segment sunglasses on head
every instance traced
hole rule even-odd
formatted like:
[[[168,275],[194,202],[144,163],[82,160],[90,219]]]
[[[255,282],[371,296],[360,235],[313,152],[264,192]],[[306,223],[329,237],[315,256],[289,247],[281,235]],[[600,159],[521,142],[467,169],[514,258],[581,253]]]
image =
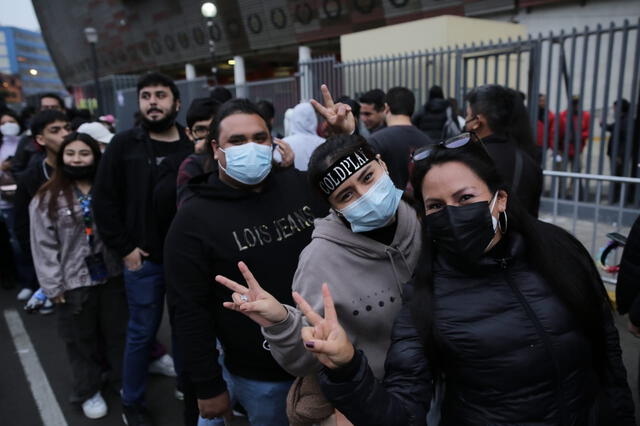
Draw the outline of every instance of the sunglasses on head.
[[[433,150],[441,148],[450,149],[460,148],[465,146],[471,142],[478,142],[482,143],[481,141],[474,132],[465,132],[456,136],[440,142],[438,144],[418,149],[413,153],[412,160],[414,163],[428,158]]]

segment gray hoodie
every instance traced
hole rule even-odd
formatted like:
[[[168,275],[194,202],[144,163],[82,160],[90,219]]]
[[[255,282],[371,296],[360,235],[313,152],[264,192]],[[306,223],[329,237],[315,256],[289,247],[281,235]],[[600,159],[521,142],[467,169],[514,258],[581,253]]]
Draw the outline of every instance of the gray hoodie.
[[[398,224],[392,243],[388,246],[350,230],[332,211],[327,217],[315,220],[311,243],[302,251],[293,284],[293,290],[299,292],[319,314],[323,314],[322,283],[327,282],[331,291],[340,323],[355,346],[365,352],[375,376],[382,379],[384,372],[384,363],[389,345],[392,324],[401,306],[402,285],[411,280],[419,257],[421,245],[421,232],[420,223],[414,210],[403,201],[399,205],[397,218]],[[301,312],[295,308],[286,305],[289,315],[285,321],[262,329],[263,335],[269,343],[272,355],[281,366],[294,376],[306,376],[318,370],[320,365],[315,356],[305,350],[301,337],[301,327],[308,325]]]

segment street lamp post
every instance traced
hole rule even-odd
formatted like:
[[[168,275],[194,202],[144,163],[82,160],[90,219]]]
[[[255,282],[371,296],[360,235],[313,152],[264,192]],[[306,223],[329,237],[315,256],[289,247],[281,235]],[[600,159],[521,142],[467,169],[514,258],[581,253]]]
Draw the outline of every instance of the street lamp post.
[[[201,12],[202,16],[206,19],[209,39],[209,50],[211,57],[212,65],[211,72],[212,70],[213,81],[214,85],[217,85],[217,69],[215,65],[215,42],[213,38],[213,20],[217,15],[217,9],[216,5],[212,2],[204,2],[201,7]]]
[[[99,84],[98,69],[98,63],[96,49],[96,45],[98,41],[98,37],[97,30],[92,27],[88,27],[84,29],[85,37],[90,46],[91,52],[93,69],[94,79],[94,87],[96,94],[97,104],[97,109],[98,115],[102,115],[102,111],[103,105],[101,92]]]

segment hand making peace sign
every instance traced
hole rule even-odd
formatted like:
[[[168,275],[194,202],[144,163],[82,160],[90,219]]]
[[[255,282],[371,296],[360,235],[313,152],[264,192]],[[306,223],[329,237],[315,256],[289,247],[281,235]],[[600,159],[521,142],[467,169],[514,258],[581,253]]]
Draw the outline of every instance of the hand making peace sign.
[[[323,116],[328,123],[336,133],[342,133],[351,134],[355,131],[356,121],[350,106],[346,104],[340,103],[335,104],[327,86],[323,84],[321,87],[321,91],[323,96],[324,106],[315,100],[313,98],[310,102],[319,114]]]
[[[287,318],[288,312],[282,304],[269,293],[263,290],[249,269],[244,262],[239,262],[238,267],[246,282],[248,287],[246,287],[230,279],[220,275],[215,277],[216,281],[233,291],[232,298],[233,302],[224,302],[223,306],[228,309],[237,311],[245,315],[262,327],[266,327],[283,321]]]
[[[309,351],[315,354],[319,361],[328,368],[335,369],[350,362],[354,355],[355,350],[346,333],[339,323],[333,300],[326,282],[322,287],[324,307],[324,318],[315,312],[303,297],[298,293],[294,291],[293,296],[299,308],[312,326],[304,327],[301,332],[305,347]]]

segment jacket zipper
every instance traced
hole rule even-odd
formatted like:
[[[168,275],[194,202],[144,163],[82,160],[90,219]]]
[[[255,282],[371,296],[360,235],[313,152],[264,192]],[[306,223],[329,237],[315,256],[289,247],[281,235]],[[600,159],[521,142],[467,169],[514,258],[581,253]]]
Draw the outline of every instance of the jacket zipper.
[[[503,270],[505,279],[529,318],[534,325],[538,333],[553,364],[556,375],[557,385],[556,396],[558,407],[558,415],[561,425],[568,425],[566,409],[564,405],[564,401],[562,393],[561,377],[558,364],[553,352],[551,341],[549,336],[542,326],[539,320],[522,294],[515,284],[510,279],[508,271],[508,262],[505,258],[499,260],[500,267]]]

